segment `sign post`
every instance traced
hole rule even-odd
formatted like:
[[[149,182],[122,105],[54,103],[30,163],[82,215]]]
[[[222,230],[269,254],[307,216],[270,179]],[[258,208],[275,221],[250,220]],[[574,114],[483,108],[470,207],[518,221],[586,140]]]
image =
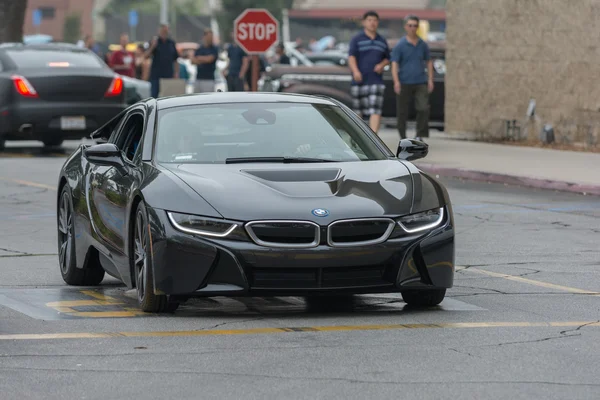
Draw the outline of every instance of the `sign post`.
[[[131,38],[130,37],[131,42],[135,42],[136,40],[135,36],[136,30],[136,28],[138,24],[138,15],[137,11],[132,9],[133,10],[130,10],[128,15],[129,19],[130,34]]]
[[[33,24],[36,28],[37,33],[40,34],[40,27],[42,20],[42,14],[41,10],[37,9],[35,9],[32,14],[33,22]]]
[[[247,54],[252,56],[252,91],[257,91],[257,86],[260,67],[260,61],[259,56],[263,54],[279,41],[279,23],[267,9],[245,9],[236,19],[234,23],[234,37],[236,42]]]

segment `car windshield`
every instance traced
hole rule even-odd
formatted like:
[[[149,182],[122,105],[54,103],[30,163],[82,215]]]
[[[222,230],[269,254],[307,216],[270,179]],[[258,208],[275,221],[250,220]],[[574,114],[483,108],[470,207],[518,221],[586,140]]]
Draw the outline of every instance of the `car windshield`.
[[[14,62],[18,69],[39,68],[94,68],[104,68],[105,66],[99,58],[94,54],[85,50],[80,50],[42,49],[20,49],[18,50],[9,50],[6,52],[9,58]]]
[[[163,163],[211,163],[244,162],[272,161],[292,159],[299,160],[348,162],[386,159],[389,156],[379,149],[375,143],[340,107],[328,105],[300,103],[237,103],[202,105],[172,108],[159,112],[159,119],[157,131],[156,160]]]

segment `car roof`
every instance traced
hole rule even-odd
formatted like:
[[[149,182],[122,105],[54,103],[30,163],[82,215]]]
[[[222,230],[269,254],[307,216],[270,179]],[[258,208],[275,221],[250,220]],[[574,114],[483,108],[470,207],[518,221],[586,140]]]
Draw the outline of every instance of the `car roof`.
[[[337,105],[335,102],[325,97],[290,93],[258,92],[211,92],[209,93],[199,93],[165,97],[157,99],[157,105],[158,109],[163,109],[182,106],[201,105],[223,103],[248,103],[271,102],[280,102],[329,105]]]
[[[7,50],[55,50],[59,51],[64,50],[71,50],[83,52],[89,51],[88,49],[69,43],[58,43],[53,43],[35,44],[13,43],[4,43],[0,45],[0,49]]]

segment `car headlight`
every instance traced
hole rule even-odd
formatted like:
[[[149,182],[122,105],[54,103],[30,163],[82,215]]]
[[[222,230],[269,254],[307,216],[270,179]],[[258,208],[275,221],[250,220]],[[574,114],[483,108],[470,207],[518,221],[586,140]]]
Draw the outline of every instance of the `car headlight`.
[[[167,212],[168,217],[172,225],[179,231],[191,234],[215,238],[222,238],[242,240],[245,239],[245,234],[239,224],[229,221],[222,220],[187,214],[176,213],[172,212]]]
[[[398,219],[398,223],[403,230],[408,233],[413,233],[425,231],[436,227],[441,224],[444,219],[444,207],[417,213],[405,216]]]

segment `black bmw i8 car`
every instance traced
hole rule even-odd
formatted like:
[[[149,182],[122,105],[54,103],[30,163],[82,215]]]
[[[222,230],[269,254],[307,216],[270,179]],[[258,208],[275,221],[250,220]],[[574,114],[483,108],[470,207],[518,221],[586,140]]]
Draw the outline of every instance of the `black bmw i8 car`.
[[[409,161],[427,156],[428,145],[411,139],[403,139],[395,155],[348,107],[332,99],[307,95],[239,92],[197,94],[144,100],[128,108],[91,135],[100,143],[80,146],[66,161],[60,172],[57,203],[59,263],[63,280],[70,285],[99,286],[106,272],[137,291],[140,308],[147,312],[174,311],[180,303],[194,296],[301,296],[400,292],[406,303],[418,306],[433,306],[442,302],[454,279],[454,222],[451,202],[446,189],[435,178],[423,172]]]

